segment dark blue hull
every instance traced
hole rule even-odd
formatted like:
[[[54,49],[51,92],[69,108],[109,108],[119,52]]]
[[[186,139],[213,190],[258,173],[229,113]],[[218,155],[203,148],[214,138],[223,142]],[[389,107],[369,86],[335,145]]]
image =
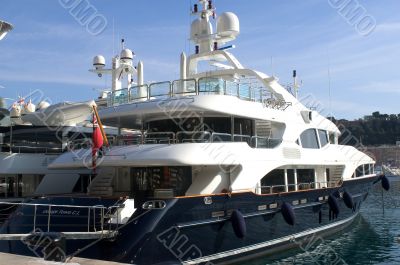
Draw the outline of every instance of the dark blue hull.
[[[341,188],[318,189],[267,195],[257,195],[250,193],[215,195],[207,197],[201,196],[167,199],[165,209],[137,209],[133,217],[124,226],[109,225],[108,229],[118,231],[118,235],[113,239],[86,240],[67,240],[66,245],[66,254],[90,258],[138,264],[178,264],[183,263],[194,264],[210,262],[215,263],[228,263],[291,247],[304,247],[305,240],[316,240],[315,236],[335,232],[350,224],[357,214],[372,185],[379,180],[378,176],[364,178],[359,178],[344,182]],[[88,218],[82,212],[74,216],[69,215],[52,216],[50,232],[87,231]],[[32,214],[28,208],[20,207],[1,228],[1,233],[16,234],[32,232]],[[44,198],[31,201],[37,203],[89,205],[101,205],[109,206],[115,204],[116,200],[110,200],[91,198]],[[0,241],[0,251],[28,255],[40,253],[40,248],[34,249],[21,241]],[[296,222],[291,226],[283,217],[281,207],[284,202],[291,204]],[[42,216],[36,220],[36,228],[47,230],[48,219],[45,211]],[[230,218],[233,210],[238,210],[244,219],[239,224]],[[345,191],[352,196],[352,208],[347,207],[343,196]],[[327,202],[329,196],[334,196],[338,209]],[[246,231],[243,238],[238,237],[238,231],[244,227]],[[89,220],[96,225],[96,217]]]

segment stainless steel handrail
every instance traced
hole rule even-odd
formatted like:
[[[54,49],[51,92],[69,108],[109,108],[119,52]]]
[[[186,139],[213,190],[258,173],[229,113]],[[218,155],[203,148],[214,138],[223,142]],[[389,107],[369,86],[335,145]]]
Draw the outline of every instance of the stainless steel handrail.
[[[112,141],[111,146],[124,146],[131,145],[154,144],[171,144],[188,143],[211,142],[215,143],[222,142],[246,142],[251,148],[266,148],[270,149],[279,146],[283,140],[278,138],[263,137],[238,134],[221,133],[215,132],[212,133],[208,131],[179,131],[175,133],[168,131],[166,132],[151,132],[139,133],[132,135],[124,135],[118,136]],[[92,144],[91,139],[82,140],[80,139],[76,141],[71,141],[68,143],[69,149],[84,148],[90,148]],[[185,135],[191,137],[184,137]]]
[[[106,216],[105,212],[110,213],[116,209],[120,207],[120,205],[115,205],[107,207],[102,205],[85,206],[77,205],[52,204],[31,203],[27,203],[19,202],[20,203],[12,202],[0,202],[0,206],[1,205],[26,206],[34,208],[33,217],[33,231],[36,231],[37,227],[37,220],[38,216],[46,216],[47,220],[47,232],[50,232],[51,228],[51,218],[55,215],[52,210],[55,208],[63,208],[84,209],[88,209],[87,222],[87,232],[90,232],[91,230],[95,231],[97,230],[96,225],[97,225],[96,220],[96,214],[98,210],[100,213],[100,218],[99,222],[101,230],[104,230],[104,223]],[[44,215],[38,213],[38,207],[46,207],[48,212]],[[91,224],[91,218],[93,221],[93,227]],[[91,211],[93,211],[93,218],[91,215]],[[114,213],[118,215],[118,210]]]
[[[271,93],[265,87],[261,87],[253,77],[254,80],[236,81],[228,81],[221,78],[209,77],[204,77],[197,80],[195,79],[180,79],[172,81],[168,81],[152,83],[148,85],[135,86],[118,90],[107,94],[108,99],[107,102],[108,106],[115,106],[120,104],[133,103],[137,103],[154,99],[167,97],[171,98],[177,95],[188,95],[213,94],[233,96],[237,97],[243,100],[263,103],[265,107],[281,110],[286,110],[292,103],[273,98]],[[176,90],[177,84],[188,82],[190,88],[195,88],[191,91],[177,92]],[[146,96],[142,97],[132,97],[132,90],[139,88],[146,89]],[[151,90],[153,89],[158,85],[162,85],[164,84],[168,85],[164,89],[169,90],[164,93],[153,94]],[[114,103],[115,95],[119,93],[118,102]],[[204,85],[208,87],[205,89],[200,89]],[[218,84],[214,86],[213,84]]]
[[[300,187],[306,187],[306,189],[315,189],[328,188],[332,188],[340,186],[340,183],[336,181],[329,181],[327,182],[317,182],[301,183],[284,185],[280,185],[262,186],[257,186],[256,189],[260,189],[262,194],[271,194],[275,193],[286,192],[286,190],[290,191],[289,187],[293,187],[296,191],[296,187],[297,187],[297,191],[306,190],[304,189],[300,189]],[[274,188],[275,189],[280,187],[281,191],[278,192],[274,192]],[[268,190],[270,192],[262,192],[264,190]],[[327,184],[324,187],[323,184]]]
[[[24,145],[12,144],[10,147],[10,144],[6,143],[2,143],[4,144],[0,144],[0,147],[3,148],[9,149],[12,153],[26,153],[20,151],[23,150],[23,149],[35,151],[35,153],[42,153],[49,154],[47,153],[54,154],[58,154],[62,153],[63,149],[60,143],[60,147],[48,147],[37,145],[39,146],[32,146]],[[36,152],[40,150],[44,150],[44,152]]]

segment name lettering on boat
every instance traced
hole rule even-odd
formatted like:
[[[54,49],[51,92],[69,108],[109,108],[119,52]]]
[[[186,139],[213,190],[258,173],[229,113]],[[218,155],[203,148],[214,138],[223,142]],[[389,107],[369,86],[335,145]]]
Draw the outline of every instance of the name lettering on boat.
[[[80,215],[80,211],[76,210],[52,210],[51,209],[50,214],[59,215],[69,215],[76,216]],[[42,214],[49,214],[49,210],[47,209],[42,211]]]

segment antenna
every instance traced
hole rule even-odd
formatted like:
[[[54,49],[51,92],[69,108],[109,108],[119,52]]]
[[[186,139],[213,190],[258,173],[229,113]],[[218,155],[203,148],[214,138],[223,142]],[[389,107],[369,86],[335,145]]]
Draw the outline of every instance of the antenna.
[[[113,15],[113,30],[112,35],[113,47],[113,51],[112,56],[114,56],[115,52],[115,20]]]
[[[295,95],[296,100],[298,97],[298,90],[300,86],[299,85],[297,82],[297,71],[295,70],[293,70],[293,87]]]
[[[329,115],[332,122],[333,115],[332,110],[331,91],[331,79],[330,62],[330,56],[328,51],[328,90],[329,106]]]
[[[271,74],[272,77],[274,75],[273,60],[273,56],[271,56],[270,59]]]

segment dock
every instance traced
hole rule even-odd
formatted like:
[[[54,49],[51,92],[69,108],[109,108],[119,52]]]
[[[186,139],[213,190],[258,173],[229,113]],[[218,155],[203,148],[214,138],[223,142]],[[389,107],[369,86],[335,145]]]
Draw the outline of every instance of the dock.
[[[50,261],[44,261],[43,258],[24,256],[17,255],[5,253],[0,253],[0,265],[10,264],[15,265],[28,265],[26,264],[33,265],[67,265],[65,264],[72,265],[128,265],[125,263],[121,263],[106,261],[89,259],[79,258],[74,258],[69,261],[65,263]]]

